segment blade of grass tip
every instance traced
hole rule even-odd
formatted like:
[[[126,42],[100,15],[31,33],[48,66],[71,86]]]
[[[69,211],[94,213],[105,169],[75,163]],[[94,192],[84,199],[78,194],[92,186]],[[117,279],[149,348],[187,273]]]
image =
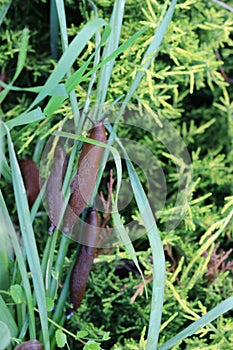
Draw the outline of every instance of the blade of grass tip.
[[[42,332],[45,350],[49,350],[50,348],[48,328],[47,312],[46,305],[45,289],[41,270],[39,257],[32,225],[30,215],[26,193],[24,185],[19,166],[17,160],[15,152],[13,143],[11,139],[9,130],[6,125],[8,146],[10,159],[10,163],[12,171],[12,178],[17,211],[19,221],[24,245],[30,270],[32,274],[32,278],[37,302],[38,306]]]
[[[29,30],[28,28],[24,28],[22,33],[21,44],[19,49],[19,53],[17,62],[17,66],[16,71],[13,77],[12,82],[12,83],[17,79],[24,67],[27,55],[28,44],[29,38]]]
[[[42,111],[40,107],[39,107],[34,110],[30,111],[32,112],[25,113],[17,117],[6,122],[6,124],[10,130],[15,127],[23,125],[26,125],[34,122],[38,122],[46,118]]]
[[[64,53],[58,62],[55,68],[47,80],[42,90],[35,99],[29,107],[29,111],[30,110],[48,96],[48,95],[52,90],[66,74],[70,69],[75,61],[86,45],[87,43],[96,31],[105,26],[105,32],[107,36],[110,30],[108,24],[102,19],[96,19],[98,20],[93,20],[86,24],[71,42],[68,48]]]
[[[115,0],[114,5],[109,25],[112,29],[109,37],[105,47],[104,48],[102,58],[104,60],[114,52],[117,48],[119,44],[120,37],[123,19],[124,12],[125,0]],[[113,66],[115,61],[115,56],[114,58],[101,67],[100,76],[98,81],[96,103],[96,108],[93,109],[97,112],[97,116],[94,115],[93,118],[99,120],[102,118],[102,112],[103,106],[105,101],[109,83],[112,73]]]
[[[0,86],[7,90],[14,91],[25,92],[29,92],[36,93],[36,94],[40,93],[43,88],[43,86],[28,87],[28,88],[23,87],[19,87],[8,84],[2,81],[0,81]],[[68,97],[64,83],[61,83],[53,88],[49,94],[49,96],[61,96],[66,98]],[[3,92],[1,92],[0,97],[2,93]]]
[[[204,327],[219,317],[233,308],[233,297],[229,297],[223,301],[218,305],[190,325],[171,339],[162,345],[158,347],[158,350],[164,350],[171,349],[171,348],[179,343],[186,338],[191,336],[197,332],[200,329]]]
[[[130,176],[131,184],[136,201],[138,207],[147,232],[148,238],[152,249],[153,263],[153,285],[150,317],[147,341],[146,350],[154,350],[157,346],[161,321],[163,303],[165,283],[166,268],[165,263],[165,259],[163,247],[153,213],[152,212],[147,198],[143,188],[139,180],[136,172],[132,164],[124,147],[116,135],[114,137],[120,146],[123,152],[129,176]],[[113,128],[107,123],[107,129],[112,133]]]
[[[1,5],[0,14],[0,27],[8,11],[10,6],[11,6],[13,0],[12,0],[8,1],[8,2]]]
[[[52,56],[55,61],[59,60],[58,59],[58,41],[59,31],[57,10],[56,7],[55,0],[51,0],[50,3],[50,47]]]
[[[35,323],[34,308],[32,294],[30,285],[28,275],[25,264],[24,257],[19,244],[17,235],[15,231],[6,206],[1,190],[0,191],[0,215],[3,226],[7,229],[7,233],[10,237],[14,250],[18,264],[20,272],[25,293],[26,297],[29,316],[29,332],[32,339],[36,339],[36,332]]]
[[[67,51],[68,49],[68,41],[67,28],[65,10],[64,1],[58,0],[56,0],[56,9],[57,11],[60,28],[62,44],[63,53]],[[74,120],[75,128],[77,129],[79,122],[80,115],[76,94],[74,88],[70,93],[70,101],[72,109]],[[68,79],[71,75],[71,72],[72,71],[68,70],[66,75]]]

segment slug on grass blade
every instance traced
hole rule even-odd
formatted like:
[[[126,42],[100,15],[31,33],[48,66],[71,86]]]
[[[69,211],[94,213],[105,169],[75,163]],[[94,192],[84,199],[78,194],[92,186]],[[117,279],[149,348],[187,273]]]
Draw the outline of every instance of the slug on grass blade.
[[[54,160],[48,180],[46,188],[46,193],[47,207],[51,224],[49,231],[49,234],[52,234],[58,225],[62,212],[63,205],[64,201],[62,190],[62,186],[63,180],[67,165],[66,151],[61,146],[57,146],[55,150],[54,156]]]
[[[88,210],[86,218],[86,223],[89,224],[85,226],[86,228],[84,233],[85,237],[85,242],[87,242],[87,245],[80,245],[80,250],[78,254],[77,259],[72,272],[70,280],[70,294],[71,302],[73,306],[73,311],[76,311],[80,306],[85,294],[86,286],[88,278],[93,262],[96,252],[96,245],[100,230],[100,221],[99,216],[97,210],[93,209],[92,210]]]
[[[63,230],[67,233],[71,231],[77,220],[79,216],[83,211],[88,203],[90,199],[96,184],[96,179],[104,148],[99,146],[94,145],[84,142],[82,150],[79,158],[78,165],[78,171],[71,183],[71,194],[69,202],[64,217],[63,226]],[[104,125],[102,121],[99,122],[93,122],[94,126],[89,130],[88,137],[94,140],[106,143],[106,131]]]
[[[33,205],[40,191],[39,182],[39,171],[35,162],[32,160],[26,158],[19,160],[19,163],[22,173],[25,184],[27,197],[28,197],[28,201],[30,209]]]

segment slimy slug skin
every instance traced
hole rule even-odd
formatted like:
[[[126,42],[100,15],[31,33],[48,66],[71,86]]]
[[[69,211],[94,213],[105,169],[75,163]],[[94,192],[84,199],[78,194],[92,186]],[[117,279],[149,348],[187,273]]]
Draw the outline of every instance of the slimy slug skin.
[[[63,180],[67,165],[66,151],[61,146],[57,146],[55,150],[54,156],[54,160],[46,186],[46,200],[47,208],[51,224],[49,231],[49,234],[52,234],[60,222],[64,200],[62,189]]]
[[[87,225],[84,233],[86,240],[87,245],[81,244],[77,259],[72,272],[70,280],[70,296],[73,307],[72,311],[75,312],[80,306],[84,297],[86,288],[87,282],[96,253],[96,248],[97,240],[99,236],[100,228],[100,221],[99,216],[97,210],[93,209],[87,211],[86,221]]]
[[[104,148],[99,146],[94,145],[84,142],[82,150],[79,158],[78,165],[78,171],[71,183],[71,194],[69,202],[64,216],[63,225],[63,231],[67,233],[71,232],[78,218],[88,204],[95,187],[97,175],[99,168]],[[94,126],[89,130],[88,137],[94,140],[106,143],[106,131],[103,122],[94,122]]]

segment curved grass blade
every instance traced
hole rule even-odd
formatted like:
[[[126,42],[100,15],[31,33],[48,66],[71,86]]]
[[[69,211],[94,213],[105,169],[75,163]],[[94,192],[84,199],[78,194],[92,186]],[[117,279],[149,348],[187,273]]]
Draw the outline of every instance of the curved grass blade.
[[[15,231],[12,223],[1,191],[0,192],[0,217],[3,227],[7,229],[7,232],[10,237],[14,250],[18,264],[20,272],[25,293],[26,297],[29,316],[29,327],[30,337],[35,340],[36,337],[36,332],[35,323],[34,308],[33,299],[30,285],[27,270],[25,264],[24,257],[19,244],[17,235]]]
[[[9,120],[6,124],[10,130],[15,127],[28,124],[35,122],[41,121],[41,120],[45,119],[45,116],[42,111],[40,107],[39,107],[34,110],[30,111],[32,112],[25,113],[13,119]]]
[[[125,0],[118,0],[114,2],[114,6],[109,25],[112,29],[112,30],[105,47],[104,48],[102,58],[103,60],[109,57],[118,47],[120,38],[121,30],[123,19],[124,12]],[[112,73],[113,66],[115,61],[115,57],[101,67],[100,76],[98,82],[97,92],[96,99],[96,108],[93,109],[98,113],[96,117],[94,114],[93,118],[96,120],[100,120],[102,117],[102,111],[103,107],[106,97],[109,83]],[[97,112],[97,108],[98,108],[98,112]]]
[[[80,69],[75,72],[66,82],[65,84],[66,88],[68,94],[69,93],[79,84],[84,81],[90,76],[103,66],[105,64],[106,64],[114,58],[115,58],[131,46],[140,35],[148,29],[148,27],[143,27],[143,28],[134,34],[131,38],[127,40],[121,45],[109,56],[91,69],[85,74],[83,73],[85,72],[93,57],[95,56],[96,52],[93,53],[83,65]],[[43,112],[47,115],[51,115],[57,109],[58,109],[65,99],[59,98],[52,98],[48,103]],[[103,43],[103,38],[102,41]]]
[[[105,26],[105,37],[109,34],[110,29],[107,23],[102,19],[97,19],[92,21],[91,21],[85,25],[85,26],[76,36],[70,44],[68,48],[64,53],[58,62],[55,68],[47,80],[42,90],[38,95],[29,108],[30,109],[34,108],[35,105],[39,104],[42,100],[48,96],[55,87],[66,74],[72,66],[75,61],[84,48],[88,41],[93,35],[96,31]]]
[[[17,210],[21,231],[25,250],[32,277],[34,288],[35,293],[38,306],[42,332],[43,336],[44,345],[46,350],[50,349],[48,326],[46,303],[45,291],[38,253],[35,238],[31,221],[27,198],[25,189],[22,177],[19,166],[17,160],[13,144],[10,135],[9,130],[6,126],[11,169],[12,171],[12,179]]]
[[[150,317],[147,341],[146,350],[154,350],[157,346],[161,321],[163,303],[165,283],[166,268],[165,263],[165,259],[163,247],[155,220],[147,198],[136,172],[135,168],[131,162],[125,149],[121,142],[114,133],[114,138],[120,146],[123,152],[127,167],[128,172],[131,182],[131,184],[136,201],[138,207],[147,232],[148,238],[152,249],[153,263],[153,286]],[[112,133],[113,128],[108,124],[106,124],[107,129]]]
[[[62,43],[63,53],[67,51],[69,46],[68,40],[67,29],[66,17],[65,12],[65,8],[64,1],[59,0],[55,0],[56,4],[56,11],[58,15],[58,18],[60,27],[61,37]],[[74,118],[74,122],[76,129],[77,130],[79,123],[80,114],[76,95],[74,88],[70,93],[70,101],[73,113]],[[71,70],[69,70],[66,75],[68,79],[71,75]]]
[[[191,324],[190,326],[186,327],[183,331],[179,332],[176,336],[171,339],[163,344],[164,345],[159,346],[158,350],[164,350],[171,349],[171,348],[179,343],[186,338],[194,334],[200,329],[204,327],[219,317],[233,308],[233,297],[229,297],[207,313],[199,319]]]
[[[0,27],[5,17],[12,2],[12,0],[9,1],[1,5],[2,6],[0,10]]]

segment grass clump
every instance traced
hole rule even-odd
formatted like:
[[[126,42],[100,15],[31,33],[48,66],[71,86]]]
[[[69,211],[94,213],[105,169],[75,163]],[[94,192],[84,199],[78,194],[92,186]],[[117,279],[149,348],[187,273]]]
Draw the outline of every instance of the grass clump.
[[[233,23],[230,9],[212,1],[206,2],[193,0],[157,2],[123,1],[85,2],[77,6],[76,1],[20,1],[1,1],[0,63],[3,83],[0,94],[1,138],[0,177],[0,234],[2,242],[0,276],[0,322],[5,332],[0,344],[9,348],[24,340],[37,339],[43,343],[46,350],[58,348],[97,349],[103,348],[122,349],[229,349],[233,338],[231,317],[232,301],[232,226],[233,206],[232,189],[233,121],[232,84],[225,77],[230,77],[232,70],[231,58]],[[87,111],[96,120],[100,120],[105,112],[109,143],[105,148],[113,153],[113,158],[99,174],[99,188],[107,198],[109,173],[112,168],[114,181],[112,200],[114,212],[107,222],[111,229],[115,225],[122,240],[129,244],[104,249],[95,260],[88,282],[85,298],[77,314],[67,321],[66,310],[69,306],[69,279],[76,255],[77,244],[58,231],[48,238],[49,219],[40,197],[30,212],[18,159],[26,156],[32,158],[39,167],[43,150],[50,136],[55,132],[57,138],[68,120],[73,122],[72,138],[79,149],[86,140],[84,123]],[[144,275],[145,282],[131,265],[124,277],[116,274],[122,258],[139,263]],[[121,210],[125,192],[132,200]],[[122,157],[122,163],[116,159],[119,153]],[[139,238],[132,242],[127,237]]]

